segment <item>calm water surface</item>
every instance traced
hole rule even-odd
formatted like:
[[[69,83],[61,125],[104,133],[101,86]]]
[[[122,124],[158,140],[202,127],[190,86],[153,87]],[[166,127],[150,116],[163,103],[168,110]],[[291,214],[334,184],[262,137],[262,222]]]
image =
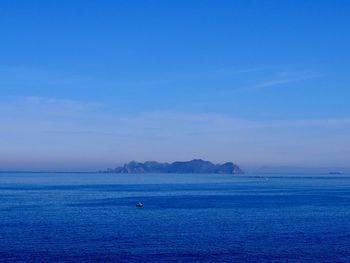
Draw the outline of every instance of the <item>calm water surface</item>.
[[[165,262],[169,261],[184,262],[232,262],[237,261],[262,262],[350,262],[350,176],[294,175],[285,176],[271,175],[258,176],[206,175],[123,175],[101,174],[16,174],[0,173],[0,262],[46,262],[50,261],[69,262]],[[135,204],[140,201],[145,204],[143,209],[136,209]]]

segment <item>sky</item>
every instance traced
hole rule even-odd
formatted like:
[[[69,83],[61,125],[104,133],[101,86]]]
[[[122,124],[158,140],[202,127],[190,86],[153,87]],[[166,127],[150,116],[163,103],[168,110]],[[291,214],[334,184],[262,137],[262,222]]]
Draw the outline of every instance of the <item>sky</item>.
[[[348,169],[350,165],[350,2],[345,0],[245,1],[149,1],[66,1],[22,1],[2,0],[0,7],[0,170],[93,171],[115,166],[132,160],[143,161],[149,160],[168,161],[202,158],[218,163],[232,161],[249,171],[263,167],[291,167]]]

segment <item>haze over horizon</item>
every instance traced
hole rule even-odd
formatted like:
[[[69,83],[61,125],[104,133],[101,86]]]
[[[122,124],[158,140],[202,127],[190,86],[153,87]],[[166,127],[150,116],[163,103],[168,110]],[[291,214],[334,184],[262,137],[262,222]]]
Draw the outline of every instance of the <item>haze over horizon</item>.
[[[275,169],[342,169],[350,171],[350,89],[350,51],[350,2],[344,1],[234,1],[36,1],[5,1],[0,2],[0,124],[0,171],[7,170],[99,170],[119,165],[132,160],[169,162],[199,158],[218,163],[231,161],[247,170],[268,167]]]

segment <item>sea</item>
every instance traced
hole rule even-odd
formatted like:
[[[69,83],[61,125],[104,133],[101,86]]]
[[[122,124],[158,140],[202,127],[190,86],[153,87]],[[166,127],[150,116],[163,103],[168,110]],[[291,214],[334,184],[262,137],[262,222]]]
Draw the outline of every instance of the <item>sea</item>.
[[[0,173],[0,262],[350,262],[350,175],[294,174],[258,174],[236,175],[202,174],[115,174],[93,173],[7,173]],[[138,201],[144,204],[143,208],[136,208]]]

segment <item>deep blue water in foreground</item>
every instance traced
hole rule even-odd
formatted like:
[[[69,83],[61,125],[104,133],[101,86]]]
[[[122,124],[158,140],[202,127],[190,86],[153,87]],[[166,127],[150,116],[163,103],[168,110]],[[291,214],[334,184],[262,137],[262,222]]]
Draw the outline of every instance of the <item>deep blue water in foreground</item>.
[[[264,177],[252,176],[212,175],[122,175],[100,174],[9,174],[1,173],[0,179],[0,262],[20,261],[25,262],[71,261],[76,262],[92,261],[107,262],[162,262],[166,261],[189,262],[232,262],[236,261],[265,262],[350,262],[350,177],[343,175],[323,176],[319,175],[289,176],[268,175]],[[144,208],[138,210],[134,205],[139,201],[144,202]]]

